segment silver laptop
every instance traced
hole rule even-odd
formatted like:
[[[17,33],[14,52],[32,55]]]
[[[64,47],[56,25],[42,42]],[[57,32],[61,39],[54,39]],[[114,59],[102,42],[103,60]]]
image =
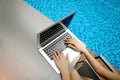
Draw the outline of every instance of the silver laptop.
[[[42,55],[48,62],[53,68],[57,73],[60,73],[54,62],[53,57],[53,56],[55,52],[55,51],[59,51],[64,53],[64,55],[68,54],[69,56],[70,61],[71,65],[71,66],[75,66],[74,65],[79,58],[80,57],[80,53],[75,51],[72,49],[66,46],[68,45],[64,44],[64,39],[71,37],[74,37],[75,38],[81,43],[85,46],[83,43],[83,42],[80,41],[67,27],[68,27],[75,14],[75,12],[67,16],[61,20],[54,24],[48,27],[48,28],[41,32],[37,34],[38,46],[38,48],[41,55],[42,53]]]

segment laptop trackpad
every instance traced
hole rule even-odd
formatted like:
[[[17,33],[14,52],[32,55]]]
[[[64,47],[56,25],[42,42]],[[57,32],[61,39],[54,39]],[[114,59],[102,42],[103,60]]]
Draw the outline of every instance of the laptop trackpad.
[[[68,54],[70,62],[71,63],[76,57],[80,55],[80,52],[78,52],[68,47],[69,48],[66,48],[63,52],[66,57],[66,54]]]
[[[68,47],[69,48],[66,48],[63,52],[66,57],[66,54],[68,54],[70,62],[70,71],[71,71],[80,57],[80,52],[78,52]]]

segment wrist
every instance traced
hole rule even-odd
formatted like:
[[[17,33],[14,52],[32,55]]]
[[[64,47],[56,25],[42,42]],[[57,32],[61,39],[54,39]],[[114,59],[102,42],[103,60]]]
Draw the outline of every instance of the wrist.
[[[83,52],[84,54],[85,55],[89,54],[89,53],[87,49]]]
[[[88,53],[87,47],[86,49],[85,47],[82,51],[83,55],[84,54]]]
[[[61,74],[68,74],[69,73],[69,69],[64,69],[66,70],[61,71]]]
[[[67,69],[67,72],[66,70],[63,72],[61,72],[62,79],[65,80],[70,80],[70,73]]]

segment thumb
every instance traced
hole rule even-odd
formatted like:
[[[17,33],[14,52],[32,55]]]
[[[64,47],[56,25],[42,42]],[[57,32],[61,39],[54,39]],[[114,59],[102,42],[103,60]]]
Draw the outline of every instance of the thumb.
[[[66,55],[66,59],[69,61],[69,57],[68,52]]]
[[[75,49],[75,46],[71,44],[68,44],[68,48],[69,47],[73,49]]]

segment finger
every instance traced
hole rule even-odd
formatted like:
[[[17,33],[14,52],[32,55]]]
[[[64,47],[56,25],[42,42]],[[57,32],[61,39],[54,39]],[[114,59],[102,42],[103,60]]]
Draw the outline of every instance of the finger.
[[[63,40],[66,41],[68,39],[66,38]]]
[[[56,60],[59,60],[59,58],[57,54],[57,52],[55,52],[54,56]]]
[[[55,56],[53,56],[53,59],[56,65],[57,62],[57,58],[56,60]]]
[[[58,51],[56,51],[58,58],[61,59],[61,53]]]
[[[56,60],[55,56],[53,56],[53,59],[57,67],[58,63],[59,65],[57,58]]]
[[[70,41],[65,41],[65,44],[70,44],[74,45],[74,43]]]
[[[68,41],[72,38],[70,37],[71,38],[67,38],[63,41]]]
[[[65,43],[68,44],[73,44],[75,43],[71,40],[65,40]]]

